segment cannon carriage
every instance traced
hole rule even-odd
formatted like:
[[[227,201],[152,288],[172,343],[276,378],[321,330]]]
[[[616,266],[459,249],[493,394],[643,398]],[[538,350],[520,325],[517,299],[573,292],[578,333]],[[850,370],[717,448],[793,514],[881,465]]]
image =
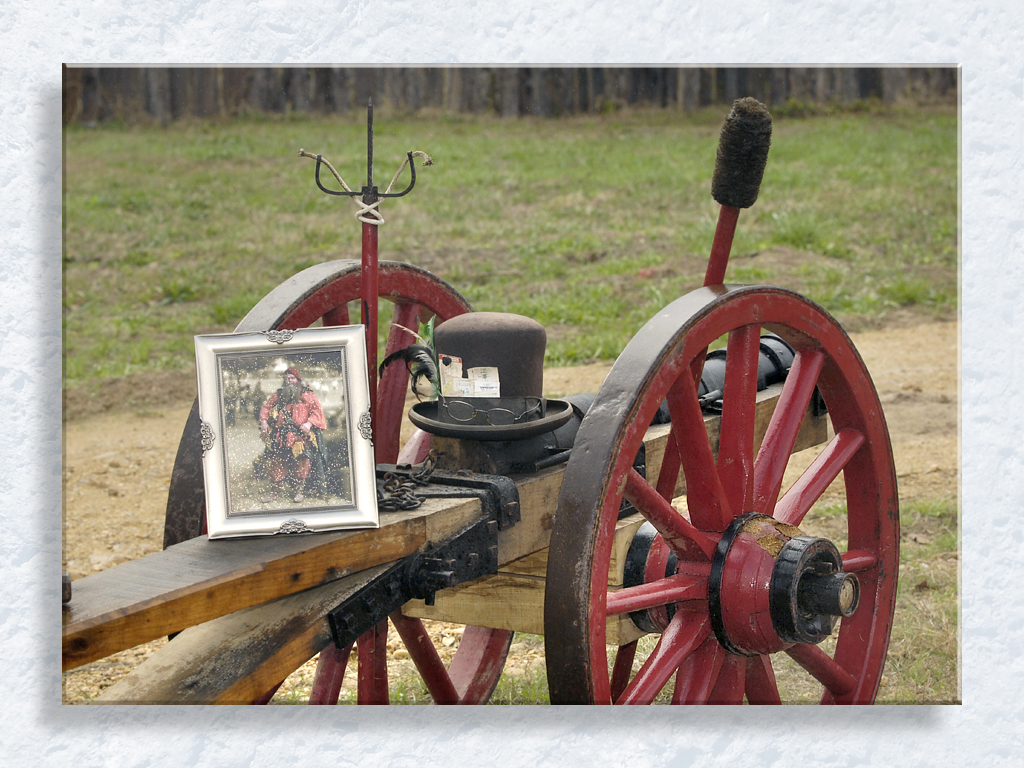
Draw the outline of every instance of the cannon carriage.
[[[543,633],[552,703],[645,703],[669,689],[673,703],[781,703],[772,660],[784,654],[823,687],[822,703],[867,703],[875,697],[884,663],[895,600],[899,535],[895,471],[881,407],[867,371],[847,335],[827,313],[796,293],[777,287],[725,285],[726,264],[740,209],[754,204],[767,153],[770,119],[761,106],[742,99],[726,122],[712,189],[722,208],[704,286],[663,308],[630,342],[580,421],[565,462],[514,468],[488,465],[477,442],[419,432],[401,445],[409,370],[393,364],[376,380],[377,297],[393,304],[385,355],[411,343],[406,330],[433,317],[437,323],[471,312],[468,302],[442,280],[412,265],[376,261],[376,225],[363,216],[363,260],[320,264],[293,276],[256,305],[236,329],[240,332],[306,328],[314,323],[349,325],[349,304],[362,302],[375,407],[373,433],[378,474],[415,475],[434,448],[430,486],[418,508],[382,512],[378,529],[223,542],[205,537],[199,408],[193,407],[179,447],[168,499],[164,552],[78,580],[64,609],[63,668],[69,669],[169,633],[176,637],[102,698],[118,702],[249,703],[266,702],[288,674],[319,653],[311,703],[334,703],[355,649],[360,703],[387,702],[386,622],[393,623],[436,703],[485,703],[501,675],[514,632]],[[848,495],[844,541],[808,536],[799,527],[815,500],[841,475]],[[759,389],[758,370],[764,332],[781,340],[793,354],[782,381]],[[438,619],[467,625],[457,651],[447,667],[431,644],[423,619]],[[717,398],[700,391],[708,347],[725,338],[725,365]],[[783,477],[792,453],[822,443],[826,447],[794,483],[784,489]],[[362,192],[364,211],[380,201],[371,174]],[[658,640],[641,664],[637,647],[645,634]]]

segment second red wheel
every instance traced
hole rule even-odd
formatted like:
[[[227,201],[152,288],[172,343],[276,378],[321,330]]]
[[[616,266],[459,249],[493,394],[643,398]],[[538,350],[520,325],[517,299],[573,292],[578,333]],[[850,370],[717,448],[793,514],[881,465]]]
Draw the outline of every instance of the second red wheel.
[[[391,618],[433,700],[439,703],[485,703],[498,683],[512,639],[512,632],[468,626],[451,661],[446,668],[420,620],[396,614]],[[257,304],[236,327],[237,332],[306,328],[318,322],[328,325],[347,325],[350,321],[349,304],[360,299],[360,261],[344,260],[315,265],[286,280]],[[394,305],[388,328],[386,355],[411,344],[416,340],[406,329],[415,330],[432,316],[441,321],[472,310],[468,302],[449,285],[426,270],[403,263],[383,261],[379,263],[378,290],[380,298]],[[198,413],[195,404],[185,427],[172,474],[165,518],[164,548],[202,534],[205,511]],[[373,436],[380,462],[395,463],[401,449],[401,431],[409,373],[403,365],[392,365],[386,369],[377,389],[377,419]],[[357,645],[359,661],[358,696],[359,703],[387,703],[388,695],[386,660],[387,621],[366,632]],[[349,657],[349,649],[339,650],[330,646],[321,653],[310,703],[336,703]]]

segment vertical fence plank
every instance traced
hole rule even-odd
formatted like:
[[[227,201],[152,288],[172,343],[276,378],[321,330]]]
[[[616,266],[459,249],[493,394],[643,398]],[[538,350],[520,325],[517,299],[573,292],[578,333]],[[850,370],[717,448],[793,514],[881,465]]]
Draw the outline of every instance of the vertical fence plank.
[[[352,107],[353,101],[352,89],[354,84],[354,75],[351,69],[345,68],[331,68],[331,98],[334,112],[341,114],[347,114]]]
[[[497,111],[504,118],[518,117],[520,113],[520,85],[519,76],[521,71],[517,68],[499,68],[495,70],[497,102]]]
[[[167,125],[172,119],[170,93],[170,70],[165,68],[149,68],[145,71],[147,91],[147,110],[160,125]]]
[[[84,70],[80,68],[72,68],[62,65],[62,120],[64,125],[75,122],[81,114],[82,106],[82,87]]]

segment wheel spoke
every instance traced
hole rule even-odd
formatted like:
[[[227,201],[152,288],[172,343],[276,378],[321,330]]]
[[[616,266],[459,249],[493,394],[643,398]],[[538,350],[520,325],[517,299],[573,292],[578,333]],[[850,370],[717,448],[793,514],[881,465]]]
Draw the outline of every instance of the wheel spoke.
[[[459,703],[472,704],[483,704],[487,702],[501,674],[514,635],[513,631],[493,629],[471,625],[466,627],[459,644],[458,650],[449,667],[448,673],[458,694]]]
[[[269,704],[273,697],[284,682],[283,680],[270,689],[264,694],[250,703],[253,705],[265,705]]]
[[[760,350],[760,326],[750,325],[731,331],[728,340],[720,437],[717,465],[719,476],[734,515],[751,510],[753,505],[753,486],[752,481],[756,399]]]
[[[341,326],[350,325],[350,317],[347,303],[343,303],[325,313],[323,317],[323,326]]]
[[[697,390],[689,375],[684,373],[674,383],[667,396],[672,423],[672,434],[680,454],[686,482],[688,507],[691,519],[696,527],[705,530],[724,530],[732,516],[715,463],[697,396]]]
[[[796,354],[755,462],[754,475],[754,511],[769,515],[777,500],[788,461],[793,451],[800,428],[824,361],[824,353],[819,350],[798,350]]]
[[[770,657],[766,655],[752,656],[747,659],[745,685],[748,702],[753,705],[758,704],[782,704]]]
[[[681,559],[691,559],[695,548],[709,559],[713,556],[717,541],[698,529],[685,518],[666,500],[659,495],[635,469],[629,469],[624,496],[653,525]]]
[[[715,637],[709,636],[694,653],[685,659],[677,672],[672,704],[707,704],[715,681],[727,654]]]
[[[396,463],[399,451],[401,426],[404,415],[404,406],[409,377],[408,369],[404,363],[393,363],[386,368],[378,386],[374,442],[377,463]],[[415,338],[407,329],[415,329],[421,309],[417,303],[406,302],[395,304],[384,357],[415,343]]]
[[[843,566],[843,570],[850,573],[854,572],[870,570],[877,565],[878,560],[875,554],[867,550],[860,549],[858,550],[851,550],[841,555]]]
[[[632,666],[636,653],[638,641],[635,640],[618,648],[611,677],[611,701],[617,701],[627,686],[632,670]]]
[[[616,615],[675,603],[686,600],[699,600],[707,598],[707,581],[710,565],[704,574],[678,573],[664,578],[660,580],[618,590],[608,593],[606,615]]]
[[[314,677],[314,681],[309,700],[310,705],[333,705],[337,703],[352,648],[351,644],[342,649],[338,649],[332,642],[320,652]]]
[[[431,696],[436,704],[454,704],[458,702],[459,697],[455,687],[428,633],[420,620],[404,616],[399,612],[395,612],[390,617],[424,682]]]
[[[852,690],[856,684],[856,679],[846,670],[816,645],[802,644],[796,644],[786,650],[787,654],[825,687],[833,696],[840,696]]]
[[[664,579],[666,575],[671,575],[668,566],[673,554],[672,550],[661,535],[655,535],[651,542],[651,546],[648,552],[643,575],[643,583],[653,583]],[[670,619],[667,606],[663,604],[651,607],[648,611],[649,618],[659,627],[664,627],[668,625]],[[708,573],[711,566],[707,566]]]
[[[677,431],[673,429],[670,433],[667,441],[657,482],[657,493],[670,502],[675,496],[681,464],[680,453],[676,441]]]
[[[779,521],[795,526],[799,526],[807,512],[835,479],[865,441],[864,434],[852,429],[842,429],[827,445],[775,506],[774,515]]]
[[[357,641],[358,668],[357,701],[361,704],[389,704],[389,699],[386,660],[387,620],[383,620],[360,636]]]
[[[709,704],[742,704],[744,691],[746,672],[745,657],[727,654],[718,675],[708,701]]]
[[[662,689],[687,656],[693,652],[710,633],[710,622],[706,613],[679,611],[665,630],[655,648],[636,676],[623,693],[618,702],[624,704],[637,704],[650,703]]]

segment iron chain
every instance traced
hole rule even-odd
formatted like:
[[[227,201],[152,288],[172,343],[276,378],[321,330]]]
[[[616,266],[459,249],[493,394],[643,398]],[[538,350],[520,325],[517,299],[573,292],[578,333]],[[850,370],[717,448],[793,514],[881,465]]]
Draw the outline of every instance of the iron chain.
[[[416,488],[429,485],[429,478],[436,466],[436,452],[431,450],[421,468],[407,476],[401,476],[390,472],[385,474],[378,488],[378,508],[385,510],[411,510],[420,507],[425,497],[416,493]]]

